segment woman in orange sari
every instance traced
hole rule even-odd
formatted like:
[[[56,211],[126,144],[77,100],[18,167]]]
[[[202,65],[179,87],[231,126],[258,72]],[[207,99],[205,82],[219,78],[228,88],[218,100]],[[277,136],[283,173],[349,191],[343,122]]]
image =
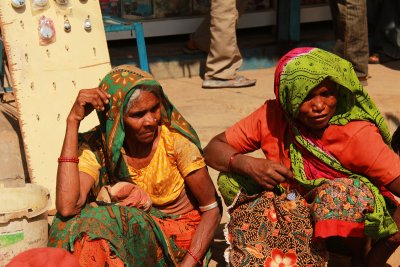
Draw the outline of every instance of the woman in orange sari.
[[[80,266],[192,266],[207,265],[210,257],[209,248],[220,219],[221,207],[217,199],[216,191],[206,168],[199,141],[195,131],[169,101],[163,92],[160,84],[147,73],[129,66],[118,66],[106,75],[98,88],[80,91],[67,119],[67,128],[59,162],[57,177],[56,204],[58,212],[50,231],[49,246],[60,247],[72,252],[79,260]],[[86,133],[78,134],[79,124],[95,108],[101,125]]]
[[[263,264],[267,266],[325,266],[324,249],[317,244],[327,245],[330,250],[348,253],[352,260],[352,266],[384,266],[386,261],[400,244],[400,212],[392,193],[400,197],[400,159],[390,147],[390,134],[383,117],[358,80],[351,63],[329,52],[316,48],[295,48],[282,57],[276,69],[274,86],[276,99],[268,100],[255,111],[212,139],[205,149],[206,162],[212,167],[223,172],[219,177],[218,186],[225,201],[229,206],[230,221],[228,225],[229,257],[231,266],[253,266]],[[246,154],[261,148],[265,155],[264,160]]]

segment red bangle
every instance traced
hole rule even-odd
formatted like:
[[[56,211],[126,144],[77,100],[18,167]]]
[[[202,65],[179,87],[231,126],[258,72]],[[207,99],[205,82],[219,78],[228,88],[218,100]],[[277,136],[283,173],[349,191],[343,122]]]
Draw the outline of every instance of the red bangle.
[[[187,252],[194,260],[202,266],[203,265],[201,260],[195,255],[190,251],[192,250],[188,249]]]
[[[232,170],[232,164],[233,160],[235,157],[236,156],[239,154],[242,154],[238,152],[234,152],[236,153],[233,153],[230,157],[228,165],[228,172],[231,172]]]
[[[79,163],[79,159],[76,157],[59,157],[58,159],[58,163],[66,162]]]

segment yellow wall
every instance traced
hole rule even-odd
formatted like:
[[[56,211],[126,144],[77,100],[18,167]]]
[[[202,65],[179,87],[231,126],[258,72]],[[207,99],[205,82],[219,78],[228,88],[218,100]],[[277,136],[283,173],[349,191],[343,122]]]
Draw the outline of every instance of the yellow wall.
[[[16,98],[24,144],[31,181],[44,186],[48,188],[54,203],[57,161],[61,148],[65,131],[65,121],[79,89],[96,87],[100,80],[111,68],[106,39],[98,0],[69,0],[68,8],[62,8],[53,0],[49,0],[50,7],[46,10],[36,11],[32,9],[31,0],[27,0],[24,8],[16,9],[11,6],[11,0],[0,0],[0,25],[12,79],[12,85]],[[43,46],[39,45],[38,22],[42,15],[51,18],[54,22],[56,33],[56,42]],[[92,113],[81,125],[81,131],[87,130],[97,124],[97,117]],[[89,15],[92,25],[92,30],[88,33],[84,28],[84,22]],[[64,18],[65,14],[73,29],[68,33],[64,31]]]

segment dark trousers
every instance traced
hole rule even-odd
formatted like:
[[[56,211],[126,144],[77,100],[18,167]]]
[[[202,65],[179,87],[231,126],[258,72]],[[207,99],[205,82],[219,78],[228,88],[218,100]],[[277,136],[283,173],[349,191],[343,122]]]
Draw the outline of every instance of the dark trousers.
[[[334,52],[338,55],[352,63],[357,74],[360,77],[368,75],[368,60],[369,56],[368,39],[367,13],[366,4],[366,0],[330,0],[330,5],[334,27],[335,39],[335,45]]]

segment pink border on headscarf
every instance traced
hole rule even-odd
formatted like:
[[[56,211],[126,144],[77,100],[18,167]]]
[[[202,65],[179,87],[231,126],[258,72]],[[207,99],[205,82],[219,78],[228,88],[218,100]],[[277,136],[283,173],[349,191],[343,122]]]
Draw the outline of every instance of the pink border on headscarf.
[[[286,64],[292,60],[300,55],[308,53],[312,50],[316,48],[313,47],[302,47],[298,48],[295,48],[290,51],[283,56],[282,57],[278,63],[275,71],[274,84],[274,92],[279,106],[281,106],[279,99],[279,98],[280,77]]]

